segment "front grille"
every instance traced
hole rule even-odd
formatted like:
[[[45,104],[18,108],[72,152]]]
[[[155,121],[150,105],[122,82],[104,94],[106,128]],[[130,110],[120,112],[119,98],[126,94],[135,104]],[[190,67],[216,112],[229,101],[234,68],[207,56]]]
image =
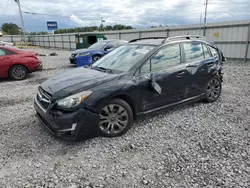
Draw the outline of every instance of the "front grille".
[[[42,93],[49,99],[53,96],[51,94],[47,92],[43,89],[42,89],[40,86],[38,90]]]
[[[37,114],[39,118],[43,123],[44,125],[45,126],[51,131],[54,133],[55,133],[55,129],[49,124],[45,118],[43,118],[43,115],[42,117],[39,113]]]
[[[37,98],[38,102],[40,103],[42,107],[46,110],[49,108],[51,95],[45,91],[41,88],[38,89]]]

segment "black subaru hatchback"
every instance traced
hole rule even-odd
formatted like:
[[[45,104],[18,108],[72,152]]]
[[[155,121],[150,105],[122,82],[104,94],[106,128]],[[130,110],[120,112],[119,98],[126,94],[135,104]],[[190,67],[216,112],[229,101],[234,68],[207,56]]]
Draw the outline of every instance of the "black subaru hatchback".
[[[214,45],[210,43],[203,36],[192,36],[191,35],[168,38],[144,38],[132,40],[128,44],[121,46],[88,67],[81,67],[58,74],[42,83],[39,87],[34,103],[37,114],[37,116],[45,127],[52,133],[64,139],[76,140],[84,138],[92,138],[100,135],[110,137],[120,136],[128,131],[136,117],[141,114],[145,114],[168,107],[179,104],[193,102],[199,100],[203,100],[207,102],[213,102],[217,100],[221,94],[222,82],[222,68],[225,58],[220,50]]]

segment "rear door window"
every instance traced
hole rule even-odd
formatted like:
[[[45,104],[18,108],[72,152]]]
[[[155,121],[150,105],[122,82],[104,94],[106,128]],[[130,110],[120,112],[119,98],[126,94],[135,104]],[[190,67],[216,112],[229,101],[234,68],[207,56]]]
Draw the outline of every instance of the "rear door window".
[[[186,61],[187,62],[192,62],[199,61],[205,59],[204,56],[202,45],[203,44],[199,43],[195,42],[196,43],[183,43],[184,50]]]

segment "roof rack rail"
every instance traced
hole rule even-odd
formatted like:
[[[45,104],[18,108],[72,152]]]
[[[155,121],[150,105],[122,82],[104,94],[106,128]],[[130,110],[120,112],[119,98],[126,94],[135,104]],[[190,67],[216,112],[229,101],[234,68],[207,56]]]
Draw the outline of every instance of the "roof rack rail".
[[[208,39],[204,36],[198,35],[183,35],[183,36],[167,37],[152,37],[140,38],[134,39],[129,41],[129,43],[138,41],[142,40],[153,39],[165,39],[161,42],[163,43],[175,40],[184,39],[201,39],[206,40]]]
[[[169,37],[164,40],[163,43],[175,40],[182,39],[201,39],[206,40],[208,39],[204,36],[198,35],[182,35],[184,36]]]
[[[145,38],[140,38],[134,39],[129,41],[129,43],[138,41],[142,40],[153,39],[165,39],[166,41],[167,37],[147,37]]]

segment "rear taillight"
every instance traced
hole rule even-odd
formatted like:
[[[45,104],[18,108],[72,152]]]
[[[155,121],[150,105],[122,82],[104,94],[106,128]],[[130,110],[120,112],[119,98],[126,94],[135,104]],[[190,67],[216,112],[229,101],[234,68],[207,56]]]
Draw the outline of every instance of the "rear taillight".
[[[34,56],[36,59],[40,59],[40,57],[39,56],[35,54]]]

